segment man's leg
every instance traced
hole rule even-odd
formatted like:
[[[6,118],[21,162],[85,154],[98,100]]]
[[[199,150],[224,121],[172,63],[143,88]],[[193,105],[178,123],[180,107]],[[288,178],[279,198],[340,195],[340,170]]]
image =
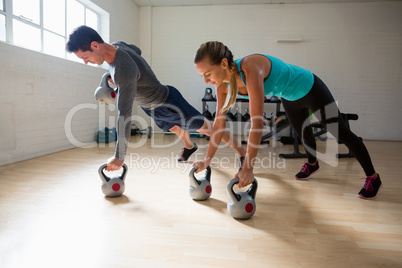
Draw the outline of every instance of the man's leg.
[[[175,133],[183,142],[184,143],[186,148],[189,149],[194,147],[194,144],[191,139],[190,136],[189,132],[183,130],[179,127],[177,126],[175,126],[168,130]]]
[[[174,133],[182,140],[185,145],[185,146],[182,150],[180,156],[177,161],[180,162],[186,162],[188,159],[198,148],[196,144],[192,142],[189,132],[182,130],[179,126],[175,126],[169,129],[169,130]]]

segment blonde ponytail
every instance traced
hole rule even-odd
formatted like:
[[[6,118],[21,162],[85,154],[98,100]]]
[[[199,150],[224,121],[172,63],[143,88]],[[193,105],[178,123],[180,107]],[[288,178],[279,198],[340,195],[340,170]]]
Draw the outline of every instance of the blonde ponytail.
[[[238,91],[237,87],[236,72],[232,72],[231,78],[229,86],[228,93],[224,106],[220,112],[222,112],[226,111],[235,104],[237,96],[237,91]]]

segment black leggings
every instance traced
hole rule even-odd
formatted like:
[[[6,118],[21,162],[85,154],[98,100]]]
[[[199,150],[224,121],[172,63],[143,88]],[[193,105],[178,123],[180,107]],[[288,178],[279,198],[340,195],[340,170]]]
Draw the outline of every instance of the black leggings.
[[[341,115],[336,103],[332,95],[327,87],[321,79],[314,75],[314,85],[308,94],[299,100],[293,101],[289,101],[282,98],[281,100],[289,121],[296,133],[303,143],[307,154],[309,163],[314,163],[317,161],[316,152],[316,143],[309,120],[309,110],[313,112],[321,124],[330,133],[340,142],[344,143],[359,162],[365,172],[366,176],[370,176],[375,173],[370,156],[362,140],[353,133],[347,126]]]

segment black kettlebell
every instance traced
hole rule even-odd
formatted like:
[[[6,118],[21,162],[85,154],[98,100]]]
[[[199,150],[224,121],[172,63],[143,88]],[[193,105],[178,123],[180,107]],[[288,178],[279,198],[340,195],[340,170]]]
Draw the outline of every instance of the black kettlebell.
[[[249,121],[250,119],[250,115],[248,111],[248,108],[247,110],[246,108],[245,113],[242,117],[242,121],[245,122]]]
[[[208,105],[206,105],[205,110],[203,113],[203,115],[206,119],[211,120],[213,120],[213,116],[209,110],[208,107]]]
[[[230,107],[227,111],[227,112],[226,116],[228,121],[234,121],[234,116],[232,112],[231,113],[231,109]]]
[[[241,112],[240,114],[239,109],[237,106],[236,111],[236,113],[234,115],[233,121],[240,121],[242,117]]]

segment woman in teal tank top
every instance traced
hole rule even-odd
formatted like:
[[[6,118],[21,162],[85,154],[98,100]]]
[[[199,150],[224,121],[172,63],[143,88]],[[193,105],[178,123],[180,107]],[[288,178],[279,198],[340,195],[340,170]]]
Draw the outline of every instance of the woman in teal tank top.
[[[308,157],[300,172],[295,175],[296,179],[305,180],[320,169],[317,158],[316,145],[310,124],[306,123],[309,118],[309,110],[319,114],[319,122],[339,141],[345,144],[360,163],[366,175],[365,184],[357,195],[362,198],[374,198],[382,184],[379,175],[375,171],[369,154],[362,140],[350,131],[342,117],[334,99],[324,82],[308,70],[286,63],[279,59],[268,55],[254,54],[235,61],[232,53],[223,43],[214,41],[203,43],[197,51],[194,61],[197,72],[204,78],[206,84],[213,84],[217,90],[217,107],[215,119],[212,130],[206,160],[193,163],[198,167],[196,173],[200,172],[210,164],[222,139],[222,132],[226,127],[226,112],[235,102],[238,94],[249,99],[249,107],[251,119],[251,126],[248,141],[246,158],[241,158],[241,168],[235,176],[239,178],[239,187],[244,187],[253,182],[254,178],[253,169],[262,135],[264,106],[264,95],[271,95],[280,97],[288,119],[293,128],[303,143]]]
[[[271,63],[271,70],[269,76],[265,79],[264,84],[264,95],[271,95],[283,98],[287,100],[294,101],[299,99],[305,96],[311,89],[314,83],[314,79],[313,74],[309,71],[305,69],[289,64],[285,63],[279,59],[268,55],[263,55],[268,58]],[[234,61],[236,64],[237,70],[242,70],[241,65],[243,59],[239,59]],[[239,72],[242,81],[245,86],[246,84],[245,79],[243,72]]]

